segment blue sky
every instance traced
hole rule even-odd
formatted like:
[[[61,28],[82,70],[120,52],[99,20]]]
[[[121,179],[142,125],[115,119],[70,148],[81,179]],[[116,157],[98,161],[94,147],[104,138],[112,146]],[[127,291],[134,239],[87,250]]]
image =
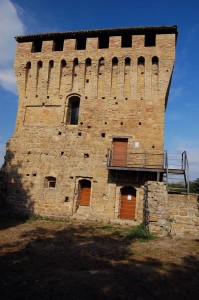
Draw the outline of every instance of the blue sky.
[[[185,150],[188,152],[190,167],[190,178],[194,179],[199,177],[199,82],[198,69],[199,65],[198,61],[199,37],[199,0],[193,0],[186,1],[178,0],[125,0],[121,1],[111,0],[27,0],[0,0],[0,165],[2,164],[5,151],[5,144],[12,135],[14,130],[18,103],[18,98],[13,69],[13,65],[16,43],[13,36],[25,34],[86,29],[147,26],[177,25],[179,33],[177,44],[176,59],[173,77],[165,119],[165,148],[170,152],[181,152]]]

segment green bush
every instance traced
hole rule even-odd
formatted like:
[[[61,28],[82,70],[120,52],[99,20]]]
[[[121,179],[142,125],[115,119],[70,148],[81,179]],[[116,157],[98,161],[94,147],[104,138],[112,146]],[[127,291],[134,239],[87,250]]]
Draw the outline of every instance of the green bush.
[[[126,238],[126,239],[133,240],[137,240],[143,242],[151,240],[153,240],[155,237],[148,232],[144,224],[143,223],[139,225],[134,227],[127,233]]]

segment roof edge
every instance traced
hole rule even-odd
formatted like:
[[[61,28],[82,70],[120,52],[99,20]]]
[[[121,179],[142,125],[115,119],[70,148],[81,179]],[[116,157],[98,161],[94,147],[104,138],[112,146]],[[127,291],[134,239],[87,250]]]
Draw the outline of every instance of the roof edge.
[[[104,29],[82,30],[75,31],[55,32],[31,34],[19,36],[16,36],[15,39],[18,43],[35,41],[36,40],[49,40],[58,38],[75,38],[84,35],[86,35],[86,37],[97,37],[100,35],[121,35],[128,32],[135,35],[141,34],[145,34],[147,32],[153,32],[161,34],[165,33],[171,33],[178,35],[177,26],[178,25],[175,25],[171,26],[151,26],[129,27],[118,28]]]

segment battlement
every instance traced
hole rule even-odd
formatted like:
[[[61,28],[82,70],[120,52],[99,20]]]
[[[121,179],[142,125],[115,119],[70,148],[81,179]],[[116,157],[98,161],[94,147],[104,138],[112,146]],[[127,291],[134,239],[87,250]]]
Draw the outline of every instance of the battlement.
[[[174,46],[177,38],[177,26],[163,26],[161,27],[146,27],[111,29],[80,31],[71,32],[53,33],[38,34],[32,35],[17,36],[16,41],[20,44],[26,45],[26,51],[30,53],[44,53],[54,51],[75,51],[105,49],[127,48],[154,47],[160,48],[164,46]],[[163,35],[165,39],[161,39]],[[23,46],[19,45],[20,49]]]

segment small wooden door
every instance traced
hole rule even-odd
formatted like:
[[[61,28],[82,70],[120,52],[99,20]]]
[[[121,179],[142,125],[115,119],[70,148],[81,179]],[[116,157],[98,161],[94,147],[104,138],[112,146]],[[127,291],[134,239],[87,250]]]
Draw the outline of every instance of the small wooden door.
[[[113,142],[113,151],[112,162],[112,166],[126,166],[127,162],[127,151],[128,139],[114,139]]]
[[[90,204],[91,185],[91,182],[88,180],[80,180],[79,185],[80,183],[80,190],[79,197],[80,197],[79,201],[79,205],[82,206],[89,206]]]
[[[129,186],[128,186],[121,188],[121,198],[120,213],[120,217],[121,219],[134,220],[135,218],[136,200],[136,191],[133,187]]]

